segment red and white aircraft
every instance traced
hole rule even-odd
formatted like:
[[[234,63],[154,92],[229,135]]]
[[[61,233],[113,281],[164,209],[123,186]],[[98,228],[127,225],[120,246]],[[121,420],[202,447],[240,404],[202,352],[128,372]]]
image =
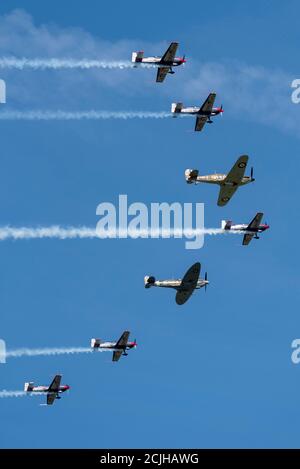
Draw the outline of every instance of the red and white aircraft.
[[[242,224],[232,225],[232,221],[228,221],[222,220],[221,224],[221,228],[225,230],[240,231],[246,232],[243,238],[243,245],[248,245],[253,238],[259,239],[258,234],[265,231],[265,230],[269,229],[269,225],[265,223],[266,224],[260,224],[263,217],[263,213],[258,212],[253,219],[249,224]]]
[[[216,96],[216,93],[210,93],[209,95],[201,107],[191,106],[193,107],[183,107],[183,103],[172,103],[171,108],[171,112],[173,113],[173,117],[177,117],[179,113],[180,114],[189,115],[196,115],[195,131],[201,131],[206,123],[214,123],[211,119],[212,116],[215,116],[223,113],[223,106],[219,107],[213,107]]]
[[[167,50],[162,57],[157,56],[149,57],[144,57],[144,51],[132,52],[132,62],[136,64],[143,64],[154,65],[158,67],[156,82],[163,82],[165,78],[168,73],[172,74],[176,73],[172,69],[172,67],[181,65],[186,62],[185,56],[181,57],[175,57],[179,43],[175,42],[172,42]]]
[[[117,362],[122,355],[127,356],[126,350],[129,350],[137,346],[136,340],[133,342],[129,342],[128,339],[131,331],[124,331],[119,340],[115,342],[102,342],[101,339],[94,339],[96,338],[91,339],[91,347],[96,350],[97,349],[106,349],[113,350],[113,356],[112,361]]]
[[[30,393],[47,393],[47,405],[51,405],[54,403],[55,399],[59,399],[62,398],[58,395],[70,389],[70,386],[66,385],[61,385],[61,380],[62,376],[60,375],[56,375],[53,380],[50,386],[34,386],[34,382],[26,382],[24,386],[24,391]]]

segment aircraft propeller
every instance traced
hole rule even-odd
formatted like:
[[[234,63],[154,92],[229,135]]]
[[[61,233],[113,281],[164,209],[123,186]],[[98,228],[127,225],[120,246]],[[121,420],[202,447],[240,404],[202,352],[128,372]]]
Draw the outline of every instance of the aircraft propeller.
[[[205,273],[205,281],[207,281],[208,277],[208,275],[206,271]],[[205,283],[205,292],[207,288],[207,283]]]
[[[253,176],[254,170],[252,166],[251,168],[251,175],[250,173],[251,180],[254,180]]]

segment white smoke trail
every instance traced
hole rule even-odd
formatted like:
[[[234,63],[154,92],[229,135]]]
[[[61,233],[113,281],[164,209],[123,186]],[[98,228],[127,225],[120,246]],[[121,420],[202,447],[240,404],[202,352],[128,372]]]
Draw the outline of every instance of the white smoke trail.
[[[106,230],[101,230],[85,226],[79,227],[62,227],[57,225],[46,227],[39,227],[35,228],[29,227],[12,227],[8,226],[0,227],[0,242],[11,239],[15,240],[36,239],[50,238],[63,240],[68,239],[91,239],[96,238],[100,239],[109,238],[122,238],[129,237],[134,239],[139,238],[168,238],[172,237],[177,238],[188,237],[188,238],[199,235],[216,235],[232,233],[233,234],[241,234],[242,232],[238,231],[224,230],[220,228],[186,229],[154,229],[150,227],[147,229],[122,229],[118,228]]]
[[[27,357],[46,356],[69,354],[94,353],[94,349],[90,347],[71,347],[67,348],[44,348],[34,349],[24,348],[7,351],[6,358],[19,358],[27,356]],[[98,349],[95,351],[102,351],[107,349]]]
[[[99,111],[95,110],[81,111],[66,111],[58,110],[54,111],[44,110],[30,110],[26,111],[14,110],[1,111],[0,114],[0,120],[23,120],[32,121],[36,120],[40,121],[57,120],[62,120],[66,121],[73,120],[97,120],[120,119],[124,120],[131,119],[162,119],[171,117],[172,113],[161,111],[162,112],[124,111]]]
[[[0,391],[0,398],[11,397],[22,397],[26,395],[26,392],[24,391],[12,391],[2,390],[4,391]]]
[[[41,392],[30,393],[23,391],[11,391],[3,390],[1,391],[0,392],[0,398],[15,397],[23,397],[27,395],[31,395],[29,396],[36,395],[41,395],[45,394]]]
[[[62,58],[64,59],[54,58],[45,59],[39,58],[31,59],[27,58],[5,57],[0,57],[0,69],[15,69],[22,70],[26,69],[39,70],[53,69],[51,70],[67,69],[131,69],[136,67],[136,64],[129,61],[114,61],[98,60],[78,59]],[[137,66],[144,68],[155,68],[155,65],[151,64],[145,64],[141,63]]]
[[[95,238],[100,237],[97,233],[95,228],[83,227],[75,228],[77,227],[70,227],[64,228],[60,226],[55,226],[34,228],[22,227],[19,228],[7,226],[5,227],[0,227],[0,240],[3,241],[8,239],[12,239],[16,240],[21,239],[31,239],[52,238],[63,239],[86,238]]]

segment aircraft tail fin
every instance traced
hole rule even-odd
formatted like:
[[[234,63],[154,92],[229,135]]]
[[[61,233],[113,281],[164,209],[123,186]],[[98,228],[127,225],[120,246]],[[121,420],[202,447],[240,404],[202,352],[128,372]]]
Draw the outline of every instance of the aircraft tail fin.
[[[145,276],[144,278],[144,282],[145,288],[149,288],[154,285],[155,281],[155,277],[153,276]]]
[[[171,107],[171,111],[173,114],[177,114],[181,112],[183,108],[183,103],[172,103]]]
[[[199,171],[195,169],[186,169],[185,172],[185,176],[186,182],[190,184],[194,182],[196,182],[197,178],[199,174]]]
[[[92,338],[91,341],[91,348],[99,348],[99,347],[101,343],[101,339]]]
[[[228,220],[229,221],[223,220],[221,222],[221,229],[226,230],[230,230],[232,225],[232,221]]]
[[[139,51],[137,52],[133,52],[132,55],[132,62],[136,63],[141,62],[142,62],[143,57],[144,53],[143,51]]]
[[[24,385],[24,390],[25,392],[29,392],[33,390],[34,383],[32,382],[26,382]]]

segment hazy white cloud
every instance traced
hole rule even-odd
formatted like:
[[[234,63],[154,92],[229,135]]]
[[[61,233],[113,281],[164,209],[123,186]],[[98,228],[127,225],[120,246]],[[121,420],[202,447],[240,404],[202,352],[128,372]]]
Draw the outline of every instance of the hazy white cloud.
[[[87,70],[80,68],[76,69],[35,71],[30,69],[20,70],[14,69],[1,69],[1,78],[5,79],[7,84],[7,105],[16,107],[23,106],[41,106],[57,108],[75,106],[106,108],[111,104],[120,102],[124,96],[145,93],[146,87],[153,86],[156,70],[146,69],[135,69],[116,67],[121,69],[93,69]],[[40,60],[55,59],[59,61],[66,59],[73,61],[91,60],[99,61],[103,64],[114,62],[118,64],[127,63],[131,60],[131,52],[142,47],[151,52],[165,47],[165,44],[159,45],[148,44],[143,41],[136,42],[123,39],[115,42],[111,42],[92,35],[80,28],[61,28],[52,24],[42,25],[36,25],[33,18],[23,10],[15,10],[10,13],[0,17],[0,59],[14,57],[20,59]]]
[[[194,63],[192,69],[190,78],[183,83],[183,93],[188,102],[199,104],[209,91],[216,91],[218,104],[223,104],[225,108],[225,114],[238,119],[249,120],[273,126],[299,135],[300,107],[292,103],[291,96],[292,92],[291,83],[294,77],[281,70],[270,70],[260,66],[248,65],[233,61],[226,61],[222,63]]]
[[[300,108],[291,101],[292,88],[291,84],[294,77],[287,72],[279,69],[270,70],[260,65],[251,65],[228,59],[218,63],[201,63],[197,57],[188,57],[187,65],[176,70],[176,75],[168,77],[163,85],[154,84],[156,70],[128,69],[84,70],[76,69],[55,71],[49,70],[40,71],[28,70],[1,70],[0,75],[7,81],[7,107],[33,109],[69,109],[84,110],[93,109],[117,111],[138,110],[141,106],[134,101],[143,98],[143,107],[149,103],[149,111],[169,111],[171,102],[182,101],[187,104],[200,105],[210,91],[217,91],[217,104],[223,103],[226,117],[258,122],[298,135]],[[33,18],[23,10],[16,10],[8,14],[0,17],[0,58],[13,56],[18,58],[39,59],[46,60],[50,58],[76,60],[129,61],[132,51],[142,47],[149,54],[162,54],[168,44],[164,42],[148,43],[142,40],[132,41],[125,38],[115,42],[111,42],[94,36],[80,28],[62,28],[52,24],[36,25]],[[129,110],[123,103],[128,103],[128,97],[132,98]],[[156,100],[152,100],[154,89],[156,94]]]

